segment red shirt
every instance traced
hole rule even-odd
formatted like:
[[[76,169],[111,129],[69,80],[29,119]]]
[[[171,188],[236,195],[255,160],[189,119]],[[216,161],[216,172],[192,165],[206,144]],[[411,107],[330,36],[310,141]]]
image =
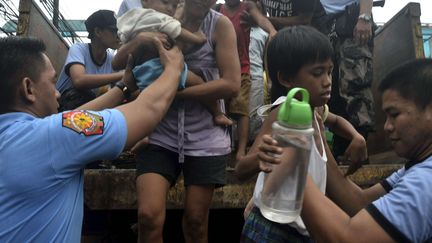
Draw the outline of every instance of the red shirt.
[[[249,54],[250,32],[250,28],[245,27],[240,24],[241,18],[242,13],[246,10],[246,4],[240,1],[240,6],[236,12],[232,15],[229,15],[228,11],[226,10],[224,5],[221,6],[220,11],[222,14],[229,18],[233,25],[234,26],[237,38],[237,47],[240,60],[241,68],[241,73],[250,73],[250,63]]]

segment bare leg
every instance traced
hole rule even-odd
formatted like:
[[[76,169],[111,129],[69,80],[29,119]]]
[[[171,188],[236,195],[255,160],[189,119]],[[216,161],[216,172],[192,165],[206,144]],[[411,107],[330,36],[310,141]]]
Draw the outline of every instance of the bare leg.
[[[230,119],[223,113],[218,104],[218,101],[211,101],[207,102],[202,102],[204,106],[208,109],[213,116],[214,123],[219,126],[231,126],[233,123],[231,119]]]
[[[163,243],[163,227],[165,219],[166,209],[166,198],[170,184],[163,176],[155,173],[146,173],[139,176],[136,181],[138,206],[138,227],[139,231],[138,238],[138,242],[159,243]]]
[[[225,114],[220,111],[220,113],[214,113],[214,123],[219,126],[231,126],[233,124],[232,120],[228,118]]]
[[[241,158],[245,156],[246,152],[246,147],[248,139],[249,121],[249,117],[244,115],[241,115],[238,120],[237,127],[238,140],[238,144],[236,156],[236,161],[240,160]]]
[[[205,185],[201,186],[195,185],[191,185],[186,188],[185,206],[182,225],[185,239],[185,242],[190,243],[208,243],[208,224],[209,210],[214,190],[214,185]]]

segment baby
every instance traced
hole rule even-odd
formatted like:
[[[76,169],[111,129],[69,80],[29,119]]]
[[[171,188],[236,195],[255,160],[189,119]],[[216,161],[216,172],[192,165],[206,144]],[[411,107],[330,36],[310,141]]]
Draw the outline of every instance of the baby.
[[[173,17],[175,13],[178,4],[178,0],[141,0],[143,8],[136,8],[128,11],[117,20],[118,33],[122,44],[126,43],[135,37],[139,32],[159,32],[164,33],[170,37],[184,51],[191,46],[204,44],[207,40],[202,32],[193,33],[181,27],[181,23]],[[143,89],[156,79],[162,73],[163,69],[158,58],[142,60],[143,54],[142,48],[138,48],[133,52],[134,56],[140,58],[137,63],[143,63],[134,68],[133,72],[138,86]],[[210,102],[203,104],[214,116],[214,121],[216,125],[227,126],[232,125],[232,121],[222,112],[217,101]],[[182,74],[182,79],[180,83],[180,89],[204,83],[201,77],[189,71],[185,70]]]

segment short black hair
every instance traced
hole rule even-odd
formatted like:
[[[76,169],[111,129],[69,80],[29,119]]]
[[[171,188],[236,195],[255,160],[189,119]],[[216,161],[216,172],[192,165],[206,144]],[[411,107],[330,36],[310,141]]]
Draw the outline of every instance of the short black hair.
[[[117,22],[114,11],[102,9],[97,11],[93,13],[86,19],[85,23],[86,29],[88,32],[88,36],[89,40],[94,38],[94,33],[96,28],[104,29],[111,29],[117,31]]]
[[[40,39],[24,37],[16,37],[8,37],[0,38],[0,111],[8,108],[15,99],[14,95],[19,83],[23,78],[28,77],[35,80],[39,78],[40,72],[44,65],[43,53],[45,52],[46,48],[44,43]]]
[[[312,27],[300,25],[298,26],[287,27],[279,31],[269,43],[267,51],[267,63],[269,76],[272,82],[271,97],[272,101],[274,101],[281,96],[286,95],[286,88],[279,83],[278,76],[279,71],[287,80],[295,77],[301,68],[305,65],[319,62],[323,62],[333,57],[333,49],[328,37]]]
[[[388,90],[395,90],[402,97],[415,103],[418,108],[423,109],[432,104],[432,59],[415,59],[404,63],[392,70],[380,83],[378,89],[382,93]]]

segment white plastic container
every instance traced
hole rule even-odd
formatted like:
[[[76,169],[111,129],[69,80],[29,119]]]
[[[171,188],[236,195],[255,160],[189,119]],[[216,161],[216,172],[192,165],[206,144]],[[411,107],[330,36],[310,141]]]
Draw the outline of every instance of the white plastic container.
[[[285,102],[280,109],[278,115],[278,120],[273,123],[272,130],[272,135],[274,139],[278,141],[278,145],[283,148],[283,152],[280,156],[281,164],[273,165],[272,172],[268,173],[261,172],[258,177],[254,194],[254,200],[264,217],[272,221],[280,223],[291,223],[299,217],[302,206],[304,190],[307,174],[314,130],[312,127],[312,112],[309,103],[309,95],[305,89],[295,88],[290,91]],[[298,92],[302,92],[303,101],[298,101],[292,97]]]

